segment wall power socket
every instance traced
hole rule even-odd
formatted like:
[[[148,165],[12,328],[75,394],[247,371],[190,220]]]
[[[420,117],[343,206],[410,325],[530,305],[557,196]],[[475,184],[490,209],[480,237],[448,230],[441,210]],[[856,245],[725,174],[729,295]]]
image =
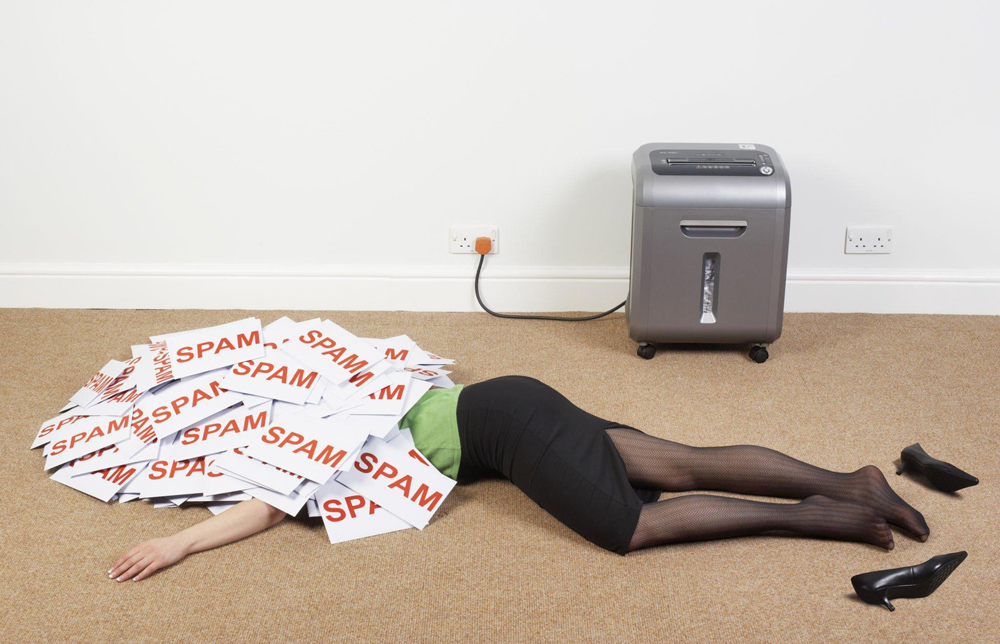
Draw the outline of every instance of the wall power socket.
[[[476,254],[475,245],[476,238],[484,236],[489,237],[491,241],[491,249],[489,254],[494,254],[498,253],[498,242],[499,232],[497,226],[452,226],[449,231],[450,253],[457,254]]]
[[[852,226],[847,228],[845,247],[845,254],[886,254],[891,253],[892,247],[893,231],[891,226]]]

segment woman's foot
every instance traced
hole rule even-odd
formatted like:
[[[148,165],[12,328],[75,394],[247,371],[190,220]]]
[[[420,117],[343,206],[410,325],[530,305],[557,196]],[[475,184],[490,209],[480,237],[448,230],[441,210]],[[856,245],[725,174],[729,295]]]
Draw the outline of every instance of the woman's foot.
[[[881,471],[876,466],[868,465],[849,475],[852,483],[848,497],[841,499],[868,506],[873,509],[890,523],[913,534],[921,541],[926,541],[929,535],[929,528],[921,513],[908,504],[893,491]]]
[[[800,512],[799,520],[796,532],[800,534],[850,541],[863,542],[887,549],[894,549],[894,543],[892,533],[886,520],[871,508],[850,502],[837,500],[816,494],[807,498],[797,505]]]

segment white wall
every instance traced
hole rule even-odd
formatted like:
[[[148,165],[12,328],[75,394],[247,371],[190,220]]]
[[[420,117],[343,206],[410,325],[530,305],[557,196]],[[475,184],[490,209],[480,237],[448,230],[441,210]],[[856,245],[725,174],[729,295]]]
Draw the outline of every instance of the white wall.
[[[1000,128],[998,5],[968,2],[505,2],[50,2],[2,0],[0,12],[0,306],[244,307],[472,309],[471,280],[475,257],[447,254],[447,230],[452,223],[499,224],[502,252],[488,261],[488,301],[499,307],[525,310],[602,309],[625,297],[629,251],[632,150],[649,141],[752,141],[773,145],[791,170],[794,198],[787,309],[792,310],[1000,313],[1000,210],[996,197]],[[847,224],[892,224],[896,243],[891,256],[844,255],[844,229]]]

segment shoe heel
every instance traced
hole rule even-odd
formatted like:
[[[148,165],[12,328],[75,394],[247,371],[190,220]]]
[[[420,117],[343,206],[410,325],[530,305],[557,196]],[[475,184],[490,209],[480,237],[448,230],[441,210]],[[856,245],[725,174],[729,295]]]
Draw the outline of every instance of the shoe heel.
[[[891,603],[888,597],[888,588],[874,594],[879,603],[883,604],[890,612],[894,612],[895,608]]]
[[[880,570],[873,573],[868,573],[854,576],[851,580],[856,593],[859,598],[866,603],[876,605],[883,605],[890,611],[894,611],[895,607],[890,602],[888,596],[889,587],[879,588],[873,588],[866,582],[866,578],[874,574],[879,574]]]

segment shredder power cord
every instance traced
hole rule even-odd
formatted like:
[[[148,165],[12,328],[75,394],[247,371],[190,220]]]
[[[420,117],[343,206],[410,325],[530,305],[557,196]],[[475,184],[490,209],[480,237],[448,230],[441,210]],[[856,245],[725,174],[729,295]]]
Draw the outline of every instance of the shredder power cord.
[[[481,299],[479,283],[482,270],[486,256],[491,250],[491,240],[487,237],[479,237],[476,241],[475,248],[480,256],[474,282],[475,295],[480,306],[488,313],[496,317],[506,319],[539,320],[576,322],[598,320],[616,311],[624,306],[627,300],[602,313],[586,316],[573,317],[565,316],[531,315],[501,313],[491,310]]]

